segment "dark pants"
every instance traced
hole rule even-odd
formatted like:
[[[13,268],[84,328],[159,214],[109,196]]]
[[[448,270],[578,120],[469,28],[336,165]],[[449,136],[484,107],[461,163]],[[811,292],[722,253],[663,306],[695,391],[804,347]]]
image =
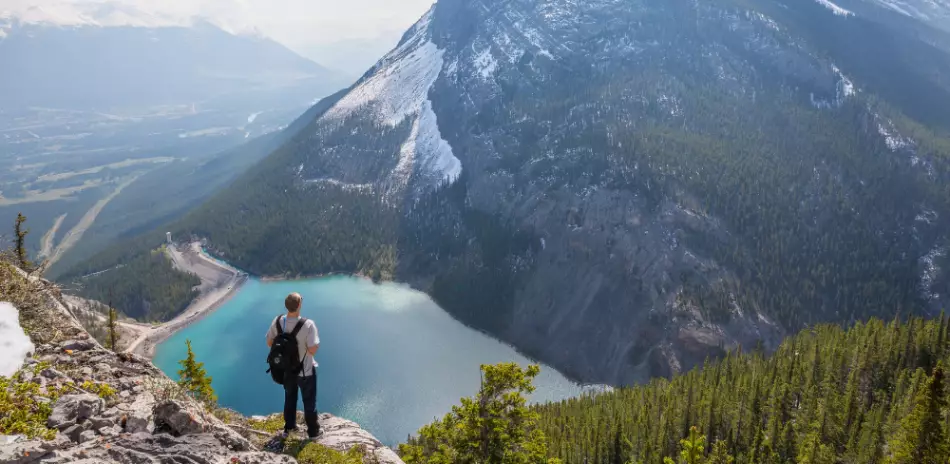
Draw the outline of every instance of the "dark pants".
[[[313,375],[305,377],[298,376],[296,384],[292,382],[285,382],[285,398],[284,409],[285,431],[290,431],[296,429],[296,415],[298,399],[298,389],[301,391],[304,408],[305,422],[306,420],[308,436],[315,437],[319,434],[319,426],[317,418],[316,402],[317,390],[317,373],[315,367]]]

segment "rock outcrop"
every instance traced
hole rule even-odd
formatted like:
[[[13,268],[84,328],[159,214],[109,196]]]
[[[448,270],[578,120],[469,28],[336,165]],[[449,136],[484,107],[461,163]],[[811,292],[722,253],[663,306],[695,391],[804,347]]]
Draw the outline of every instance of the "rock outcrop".
[[[205,464],[296,463],[291,455],[262,450],[259,445],[274,438],[277,433],[254,429],[255,422],[232,411],[218,409],[210,410],[187,395],[146,358],[130,353],[115,353],[104,348],[80,328],[60,302],[48,302],[44,309],[60,327],[46,327],[33,338],[35,353],[23,361],[24,366],[15,374],[14,382],[35,384],[31,402],[45,407],[48,415],[44,425],[51,431],[44,439],[0,435],[0,463],[112,463],[131,464],[174,463]],[[395,453],[353,422],[323,414],[320,420],[326,432],[318,444],[344,453],[359,445],[368,463],[402,464]],[[44,292],[44,299],[55,301],[58,297],[51,292]]]

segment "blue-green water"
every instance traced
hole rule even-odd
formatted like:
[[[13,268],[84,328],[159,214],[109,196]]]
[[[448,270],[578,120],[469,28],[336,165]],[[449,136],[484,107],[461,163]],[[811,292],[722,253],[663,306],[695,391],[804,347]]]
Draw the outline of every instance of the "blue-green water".
[[[366,280],[349,277],[331,277],[296,281],[266,282],[250,279],[236,295],[215,312],[176,334],[157,348],[155,363],[172,378],[177,378],[177,361],[184,358],[186,339],[190,339],[198,360],[204,362],[222,405],[248,415],[270,414],[282,410],[283,392],[265,373],[267,352],[265,334],[271,320],[283,311],[283,300],[288,293],[296,291],[304,296],[303,314],[317,323],[322,345],[318,353],[318,409],[356,421],[388,445],[400,442],[423,425],[445,414],[461,397],[475,394],[480,380],[479,364],[516,361],[526,366],[530,361],[507,346],[454,320],[424,294],[396,284],[375,285]],[[540,401],[559,399],[577,395],[583,390],[554,370],[542,366],[542,372],[535,382],[538,389],[531,400]]]

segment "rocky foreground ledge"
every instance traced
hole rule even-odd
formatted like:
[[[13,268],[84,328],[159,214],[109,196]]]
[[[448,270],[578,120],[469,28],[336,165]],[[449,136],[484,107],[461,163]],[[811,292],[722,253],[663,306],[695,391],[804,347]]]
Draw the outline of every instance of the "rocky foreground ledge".
[[[354,422],[324,414],[319,417],[324,434],[316,446],[294,436],[285,441],[274,438],[283,424],[279,416],[247,418],[233,411],[222,409],[210,410],[187,395],[146,358],[131,353],[115,353],[104,348],[85,331],[63,302],[57,290],[44,281],[8,271],[0,262],[0,295],[16,295],[14,303],[20,307],[20,321],[35,347],[17,372],[1,386],[0,420],[29,425],[23,435],[0,435],[0,463],[155,464],[241,464],[295,463],[297,455],[302,463],[350,464],[361,461],[374,464],[403,464],[398,456]]]
[[[264,417],[246,418],[232,411],[220,410],[212,413],[181,393],[175,384],[145,358],[132,354],[117,354],[103,348],[91,338],[39,346],[18,375],[20,381],[36,383],[39,403],[49,402],[53,410],[46,426],[56,432],[51,439],[28,439],[22,436],[4,437],[0,443],[0,463],[121,463],[135,464],[158,463],[234,464],[297,463],[290,455],[261,450],[264,444],[272,440],[276,432],[255,427],[278,419]],[[397,455],[354,422],[323,414],[320,421],[325,432],[318,444],[342,453],[358,447],[367,463],[402,464]]]

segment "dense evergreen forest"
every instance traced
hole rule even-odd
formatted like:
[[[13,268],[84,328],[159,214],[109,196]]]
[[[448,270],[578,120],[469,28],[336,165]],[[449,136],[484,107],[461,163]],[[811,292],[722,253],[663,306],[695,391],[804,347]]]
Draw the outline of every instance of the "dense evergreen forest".
[[[947,317],[927,321],[915,318],[887,323],[877,319],[846,329],[824,324],[785,340],[774,354],[734,351],[723,359],[668,379],[656,379],[646,385],[537,406],[539,425],[548,439],[548,453],[568,464],[662,463],[664,458],[679,456],[682,439],[698,443],[699,436],[706,436],[697,460],[679,462],[721,464],[734,463],[945,464],[950,456],[950,394],[945,369],[950,363]]]
[[[100,274],[77,279],[73,284],[77,293],[83,297],[101,302],[109,302],[127,316],[143,321],[162,321],[170,319],[185,309],[198,294],[196,287],[201,284],[197,276],[176,270],[161,246],[146,254],[138,254],[114,268],[106,270]]]

